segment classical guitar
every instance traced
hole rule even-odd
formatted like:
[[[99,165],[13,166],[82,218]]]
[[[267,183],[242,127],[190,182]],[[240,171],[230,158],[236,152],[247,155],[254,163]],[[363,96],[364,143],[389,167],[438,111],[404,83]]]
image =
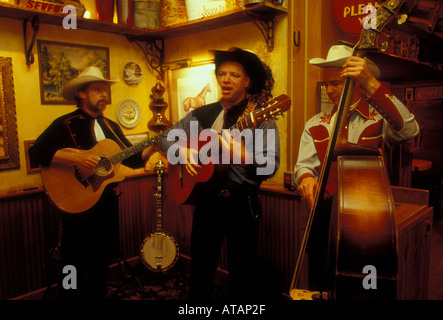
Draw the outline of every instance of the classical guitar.
[[[154,195],[156,198],[156,231],[148,235],[144,240],[140,248],[140,257],[143,264],[149,269],[153,271],[165,271],[173,267],[177,260],[179,255],[179,248],[173,236],[169,233],[163,230],[163,205],[162,194],[163,190],[162,185],[162,176],[164,172],[164,165],[160,159],[155,168],[157,175],[157,191]]]
[[[122,150],[118,144],[112,140],[108,139],[103,140],[89,150],[76,150],[80,152],[93,155],[99,155],[100,159],[96,167],[92,170],[87,171],[83,170],[76,166],[64,164],[52,164],[48,167],[42,167],[41,172],[43,183],[48,194],[57,207],[66,212],[71,213],[77,213],[85,211],[95,205],[101,196],[106,186],[111,183],[123,181],[125,177],[120,171],[120,162],[150,146],[156,144],[160,140],[161,134],[154,137],[145,139],[126,149]]]
[[[179,164],[173,165],[169,164],[169,175],[168,173],[169,184],[172,190],[171,193],[174,201],[179,204],[193,204],[201,194],[210,190],[210,187],[217,184],[217,179],[222,175],[216,173],[224,172],[222,168],[226,168],[226,165],[220,164],[216,164],[213,162],[205,163],[200,163],[201,168],[197,169],[197,174],[192,176],[184,169],[184,165]],[[254,110],[231,127],[229,130],[238,129],[240,132],[247,128],[256,128],[264,122],[276,119],[290,108],[291,102],[290,98],[283,94],[267,102],[262,106]],[[201,146],[201,141],[195,145],[200,144],[198,147],[201,151],[206,145]],[[210,140],[213,142],[218,143],[218,140]],[[191,142],[191,146],[194,144]]]

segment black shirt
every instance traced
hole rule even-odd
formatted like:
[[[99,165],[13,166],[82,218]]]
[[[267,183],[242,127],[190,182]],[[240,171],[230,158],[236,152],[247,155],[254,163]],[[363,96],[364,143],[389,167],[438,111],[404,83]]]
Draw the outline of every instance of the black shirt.
[[[30,161],[33,166],[49,166],[54,155],[59,149],[68,148],[72,148],[88,150],[95,146],[97,142],[94,131],[94,120],[96,119],[80,109],[79,109],[56,119],[38,138],[29,150]],[[120,143],[116,140],[120,139],[127,148],[132,145],[124,135],[119,125],[111,120],[106,119],[115,134],[105,125],[99,117],[98,121],[106,137]],[[145,165],[140,152],[123,161],[122,164],[132,168],[140,168]],[[118,139],[114,136],[117,134]]]

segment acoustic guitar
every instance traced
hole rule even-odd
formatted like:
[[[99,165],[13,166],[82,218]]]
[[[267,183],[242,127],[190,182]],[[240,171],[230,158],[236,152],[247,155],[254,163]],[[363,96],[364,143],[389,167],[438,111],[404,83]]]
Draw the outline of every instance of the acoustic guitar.
[[[120,162],[141,151],[159,142],[161,134],[154,137],[145,139],[124,150],[113,140],[107,139],[101,141],[90,150],[77,150],[85,154],[98,155],[100,158],[99,162],[93,170],[81,170],[78,166],[65,164],[52,164],[48,167],[41,167],[41,174],[44,186],[50,198],[58,208],[68,213],[79,213],[87,210],[97,203],[107,185],[111,183],[123,181],[125,177],[120,171]]]
[[[221,163],[216,165],[213,161],[202,161],[205,163],[200,163],[201,168],[196,169],[197,174],[192,176],[184,169],[184,165],[180,164],[173,165],[169,164],[169,172],[168,177],[172,192],[172,196],[174,201],[179,204],[194,204],[201,195],[211,190],[211,187],[217,185],[218,177],[219,179],[227,167]],[[239,121],[229,130],[238,129],[240,132],[247,128],[256,128],[266,121],[270,121],[275,119],[290,109],[291,101],[287,95],[283,94],[267,102],[261,107],[257,108]],[[191,142],[190,145],[198,145],[199,151],[203,148],[207,148],[207,144],[213,142],[218,143],[218,140],[212,140],[203,145],[201,141],[195,144]]]
[[[169,233],[163,230],[163,205],[162,194],[163,190],[162,185],[162,176],[164,172],[164,166],[161,160],[156,165],[155,170],[157,174],[157,191],[154,195],[156,198],[156,231],[148,235],[144,240],[140,248],[140,257],[142,262],[150,270],[159,272],[161,271],[165,271],[173,267],[177,260],[179,255],[179,248],[173,236]]]

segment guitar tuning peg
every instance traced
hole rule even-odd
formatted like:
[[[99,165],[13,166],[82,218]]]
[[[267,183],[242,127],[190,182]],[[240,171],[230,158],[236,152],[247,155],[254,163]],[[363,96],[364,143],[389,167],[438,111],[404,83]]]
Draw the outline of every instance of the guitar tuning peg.
[[[397,22],[399,26],[400,25],[407,21],[408,17],[408,15],[407,14],[403,14],[399,16],[397,16],[398,20]]]

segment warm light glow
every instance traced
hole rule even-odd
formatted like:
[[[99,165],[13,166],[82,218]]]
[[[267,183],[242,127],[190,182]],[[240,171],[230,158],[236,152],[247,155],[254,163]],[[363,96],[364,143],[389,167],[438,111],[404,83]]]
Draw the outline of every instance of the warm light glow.
[[[83,17],[87,19],[90,19],[91,15],[89,11],[85,11]]]

